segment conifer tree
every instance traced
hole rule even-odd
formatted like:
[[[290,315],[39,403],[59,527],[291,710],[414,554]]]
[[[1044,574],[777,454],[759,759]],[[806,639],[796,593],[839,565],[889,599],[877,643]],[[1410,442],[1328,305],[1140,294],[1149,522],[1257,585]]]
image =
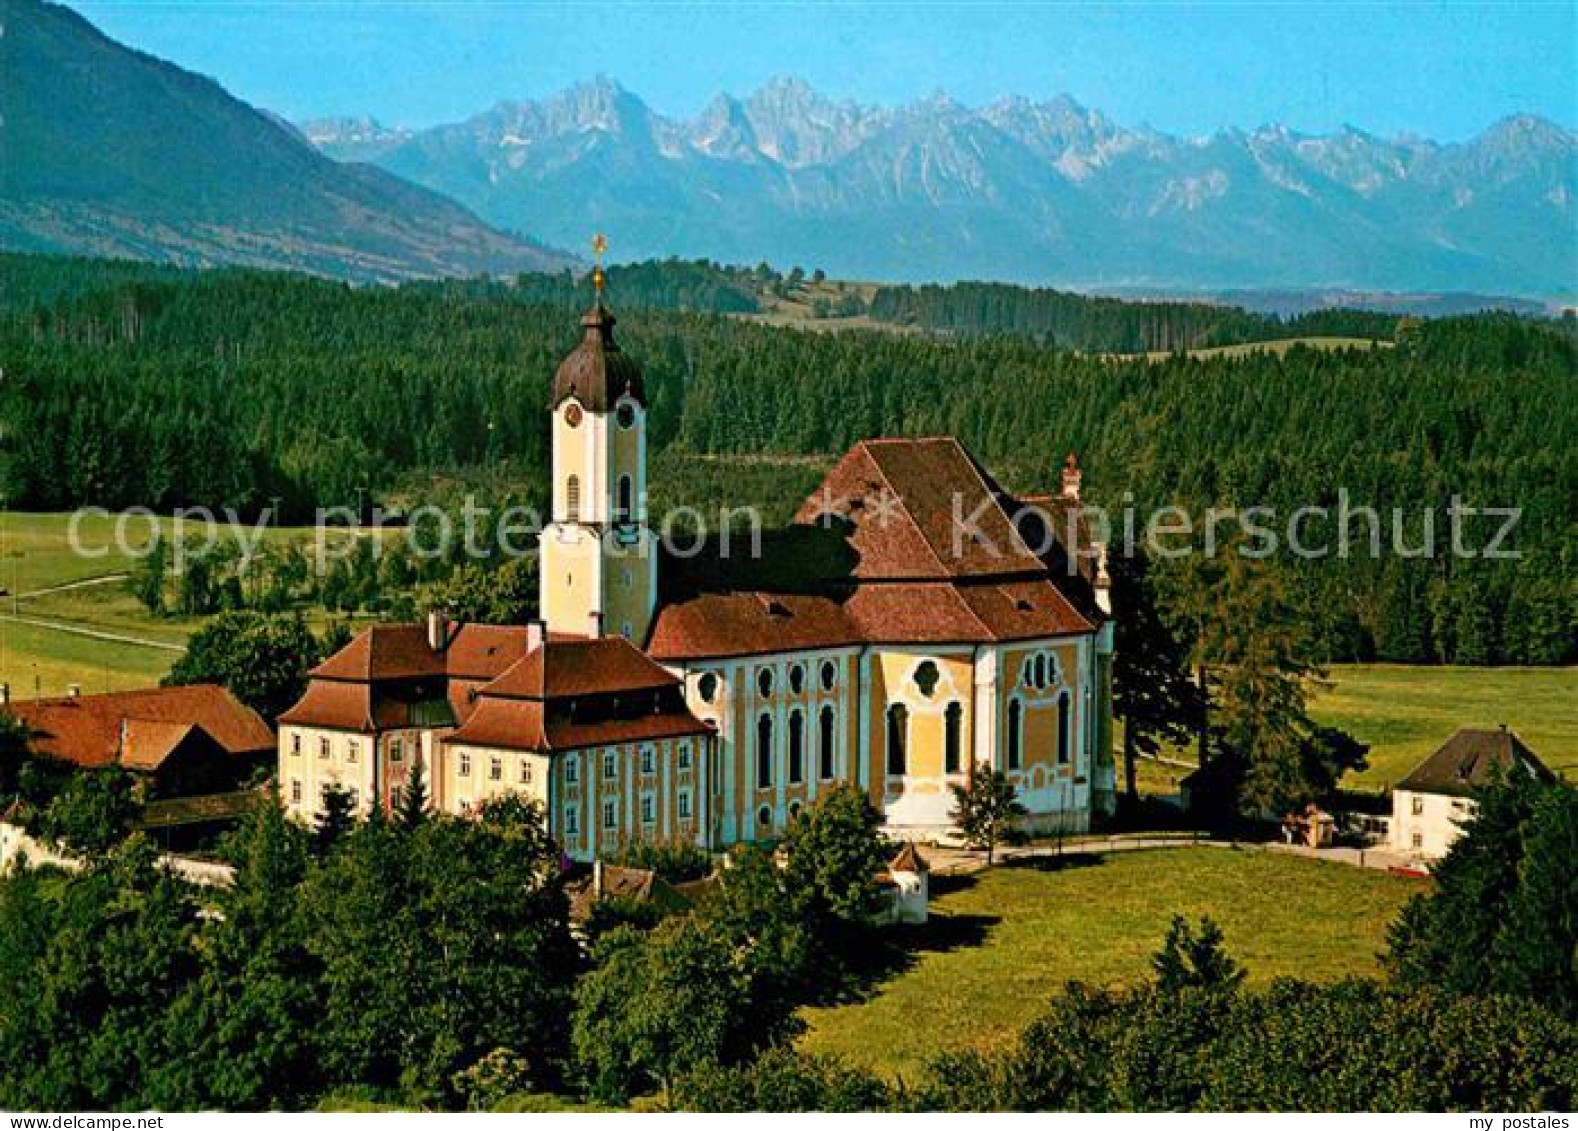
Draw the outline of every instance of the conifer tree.
[[[1124,726],[1123,750],[1126,790],[1131,799],[1137,798],[1136,762],[1139,755],[1154,756],[1165,743],[1185,743],[1199,725],[1204,707],[1197,684],[1190,678],[1187,647],[1177,631],[1161,615],[1149,576],[1150,564],[1142,547],[1109,557],[1113,606],[1117,620],[1113,677],[1113,710]]]
[[[351,797],[348,791],[338,786],[329,786],[323,793],[321,810],[317,818],[315,829],[315,849],[321,855],[327,854],[347,834],[355,827],[356,821]]]
[[[951,818],[968,847],[986,851],[988,866],[994,862],[996,846],[1011,842],[1019,836],[1018,823],[1028,812],[1017,799],[1017,790],[1004,772],[989,768],[985,763],[976,763],[968,784],[951,786],[954,802]]]
[[[407,829],[414,828],[425,820],[428,814],[429,798],[426,782],[426,773],[423,759],[419,751],[413,758],[412,765],[405,782],[399,791],[395,810],[396,822]]]

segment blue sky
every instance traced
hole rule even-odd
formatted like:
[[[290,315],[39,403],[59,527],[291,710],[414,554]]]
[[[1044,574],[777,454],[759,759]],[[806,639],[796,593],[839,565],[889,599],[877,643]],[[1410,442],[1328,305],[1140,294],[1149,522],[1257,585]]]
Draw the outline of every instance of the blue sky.
[[[1040,99],[1064,92],[1122,122],[1187,134],[1279,122],[1312,133],[1352,124],[1386,136],[1403,131],[1451,141],[1467,137],[1509,113],[1536,112],[1573,128],[1578,115],[1578,3],[1552,2],[1105,3],[1041,2],[812,3],[781,0],[545,3],[513,0],[70,0],[72,5],[117,39],[216,78],[239,97],[294,118],[369,112],[387,123],[419,126],[463,118],[502,99],[539,97],[602,72],[669,114],[693,114],[719,89],[744,95],[775,74],[794,73],[829,94],[890,105],[942,90],[972,106],[1012,92]]]

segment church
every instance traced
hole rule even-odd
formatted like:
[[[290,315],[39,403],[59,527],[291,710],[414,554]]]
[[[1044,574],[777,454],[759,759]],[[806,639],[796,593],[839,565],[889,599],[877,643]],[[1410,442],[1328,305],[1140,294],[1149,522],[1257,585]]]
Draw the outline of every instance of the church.
[[[330,788],[346,790],[359,812],[392,804],[419,762],[433,807],[462,815],[497,795],[520,794],[541,803],[556,837],[573,858],[591,860],[631,843],[696,842],[711,849],[775,837],[825,788],[846,781],[869,793],[892,836],[918,841],[949,835],[952,794],[981,764],[1007,773],[1034,829],[1080,831],[1114,805],[1111,721],[1113,626],[1100,546],[1078,546],[1080,473],[1071,456],[1052,492],[1015,499],[952,437],[865,439],[841,457],[786,530],[685,556],[663,552],[647,516],[647,403],[640,364],[619,349],[600,286],[580,343],[560,364],[551,385],[551,518],[539,535],[540,621],[511,627],[454,622],[438,609],[422,624],[374,625],[313,670],[304,696],[278,719],[278,781],[290,814],[311,821]]]

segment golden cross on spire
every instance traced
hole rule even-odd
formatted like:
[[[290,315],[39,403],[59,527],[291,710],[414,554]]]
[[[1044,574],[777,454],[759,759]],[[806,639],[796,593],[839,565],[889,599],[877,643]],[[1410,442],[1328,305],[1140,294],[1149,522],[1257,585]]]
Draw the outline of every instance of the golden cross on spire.
[[[591,246],[597,261],[592,274],[592,279],[596,293],[600,300],[605,284],[605,275],[603,267],[603,258],[606,253],[608,246],[607,238],[600,232],[593,235]]]

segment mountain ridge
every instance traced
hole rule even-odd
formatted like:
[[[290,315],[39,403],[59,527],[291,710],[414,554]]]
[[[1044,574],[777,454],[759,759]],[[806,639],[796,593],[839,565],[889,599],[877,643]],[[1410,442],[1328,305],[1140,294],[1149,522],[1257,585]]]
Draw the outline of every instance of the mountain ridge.
[[[4,0],[0,59],[0,123],[6,158],[0,168],[0,246],[16,250],[122,256],[190,264],[226,263],[291,268],[363,281],[553,268],[569,263],[568,257],[491,227],[460,205],[372,166],[330,161],[292,124],[234,98],[213,80],[112,40],[71,9],[34,0]]]
[[[354,140],[321,120],[302,123],[303,132],[330,156],[353,155],[456,198],[497,224],[522,225],[551,242],[578,242],[592,225],[608,229],[624,259],[674,255],[748,262],[814,263],[840,275],[917,282],[979,277],[1074,287],[1317,288],[1501,292],[1548,296],[1578,287],[1572,231],[1578,134],[1534,114],[1510,115],[1465,142],[1441,142],[1401,134],[1387,139],[1354,126],[1314,135],[1274,123],[1189,137],[1120,124],[1066,94],[1040,101],[1014,94],[971,108],[943,94],[888,108],[828,97],[794,76],[778,76],[745,97],[721,92],[692,118],[665,116],[605,75],[545,98],[504,100],[462,121],[419,130],[385,128],[367,119]]]

